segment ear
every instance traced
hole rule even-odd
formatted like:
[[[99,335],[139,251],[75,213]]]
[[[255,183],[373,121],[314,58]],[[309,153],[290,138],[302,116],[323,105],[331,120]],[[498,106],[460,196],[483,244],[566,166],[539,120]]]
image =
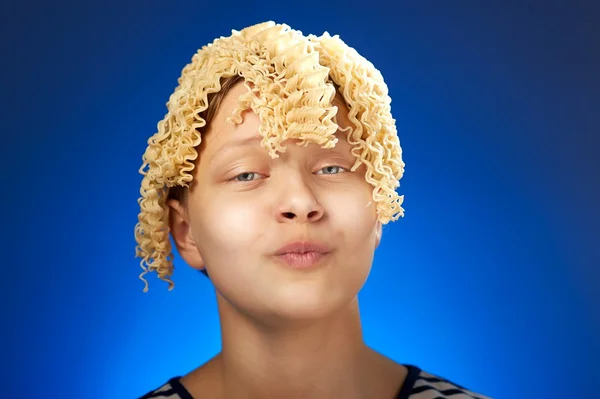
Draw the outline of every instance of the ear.
[[[200,251],[193,237],[187,213],[181,203],[177,200],[169,200],[167,203],[169,211],[169,226],[170,232],[178,252],[187,264],[193,268],[199,270],[203,270],[205,267]]]
[[[382,235],[382,223],[378,220],[376,223],[376,243],[375,248],[379,248],[378,247],[381,241]]]

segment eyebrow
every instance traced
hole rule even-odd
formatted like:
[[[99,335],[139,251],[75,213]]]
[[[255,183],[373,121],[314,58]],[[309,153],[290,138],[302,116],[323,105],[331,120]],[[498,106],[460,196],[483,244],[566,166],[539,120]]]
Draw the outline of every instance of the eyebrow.
[[[258,135],[252,136],[230,142],[224,145],[219,149],[216,152],[213,156],[213,161],[214,161],[226,156],[228,153],[241,148],[249,147],[253,147],[260,146],[263,138]],[[336,146],[341,143],[349,145],[345,140],[346,139],[345,132],[339,130],[334,134],[338,140]]]
[[[260,144],[262,140],[261,136],[256,135],[241,139],[230,142],[224,145],[220,148],[217,151],[213,156],[213,160],[216,160],[224,156],[231,151],[246,147],[253,147]]]

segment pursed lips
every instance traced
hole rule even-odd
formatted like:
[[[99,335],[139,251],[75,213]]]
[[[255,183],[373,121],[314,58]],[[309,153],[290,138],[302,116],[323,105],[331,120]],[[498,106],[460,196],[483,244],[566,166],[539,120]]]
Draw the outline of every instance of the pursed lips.
[[[333,250],[328,245],[322,242],[314,241],[297,241],[285,245],[275,252],[275,256],[284,262],[293,269],[307,269],[311,268],[319,263],[321,259],[328,255]]]
[[[294,254],[303,254],[312,252],[321,254],[325,254],[331,252],[331,248],[326,244],[321,242],[315,241],[295,241],[297,242],[292,242],[283,246],[276,251],[275,255]]]

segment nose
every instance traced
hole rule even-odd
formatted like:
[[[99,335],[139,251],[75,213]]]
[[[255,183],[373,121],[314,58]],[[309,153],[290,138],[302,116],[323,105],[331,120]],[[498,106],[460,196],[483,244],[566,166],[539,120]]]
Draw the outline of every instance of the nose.
[[[314,192],[303,182],[298,184],[289,184],[283,188],[283,194],[276,210],[278,223],[313,223],[323,218],[325,212],[324,208],[318,200]]]

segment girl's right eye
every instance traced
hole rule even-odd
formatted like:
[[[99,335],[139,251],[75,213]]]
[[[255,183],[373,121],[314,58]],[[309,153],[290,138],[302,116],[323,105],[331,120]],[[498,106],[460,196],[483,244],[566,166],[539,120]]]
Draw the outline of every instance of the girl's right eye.
[[[255,180],[256,177],[261,175],[259,173],[253,172],[245,172],[236,176],[231,180],[241,182],[247,182]]]

